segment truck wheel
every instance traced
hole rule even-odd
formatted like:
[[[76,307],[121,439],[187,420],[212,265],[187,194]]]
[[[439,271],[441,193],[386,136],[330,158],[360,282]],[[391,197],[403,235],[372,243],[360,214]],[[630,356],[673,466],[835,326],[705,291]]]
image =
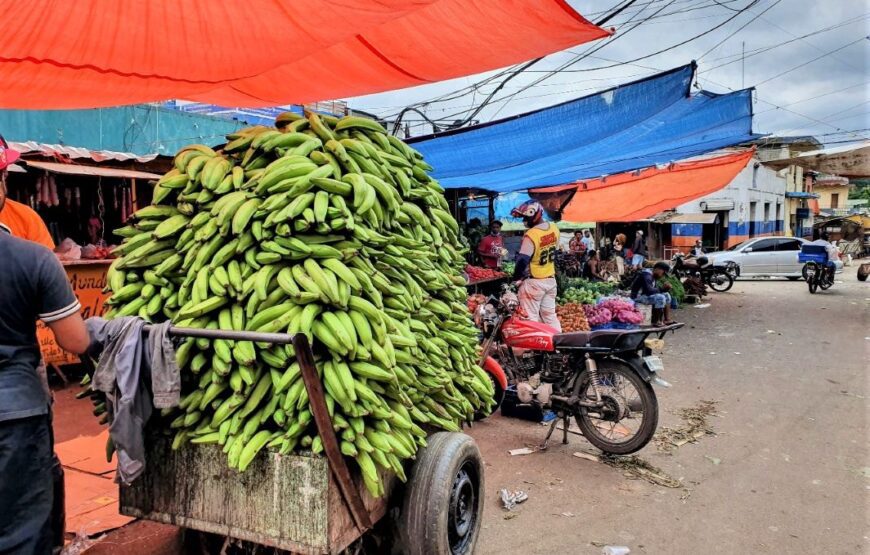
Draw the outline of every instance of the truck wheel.
[[[478,448],[471,436],[453,432],[439,432],[427,437],[428,445],[417,452],[417,459],[411,469],[398,522],[398,534],[399,552],[409,555],[424,555],[439,554],[464,555],[473,553],[480,531],[484,502],[484,465]]]

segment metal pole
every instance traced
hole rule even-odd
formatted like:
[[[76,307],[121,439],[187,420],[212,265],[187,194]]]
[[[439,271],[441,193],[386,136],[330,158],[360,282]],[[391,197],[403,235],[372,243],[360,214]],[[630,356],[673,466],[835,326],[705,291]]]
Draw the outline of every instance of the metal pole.
[[[171,326],[169,330],[169,335],[180,337],[195,337],[211,339],[238,340],[242,341],[265,342],[279,344],[289,344],[293,342],[293,336],[285,333],[265,333],[259,332],[192,328]],[[149,332],[153,325],[147,324],[143,327],[146,332]]]

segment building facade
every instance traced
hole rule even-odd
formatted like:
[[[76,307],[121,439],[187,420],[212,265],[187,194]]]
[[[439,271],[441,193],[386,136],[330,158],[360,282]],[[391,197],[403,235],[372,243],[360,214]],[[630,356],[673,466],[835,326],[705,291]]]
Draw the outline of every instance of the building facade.
[[[676,212],[679,216],[679,222],[670,223],[670,245],[681,250],[687,249],[700,239],[707,250],[725,249],[751,238],[783,233],[786,228],[786,206],[785,197],[790,170],[775,171],[762,165],[758,159],[754,159],[724,189],[677,207]]]

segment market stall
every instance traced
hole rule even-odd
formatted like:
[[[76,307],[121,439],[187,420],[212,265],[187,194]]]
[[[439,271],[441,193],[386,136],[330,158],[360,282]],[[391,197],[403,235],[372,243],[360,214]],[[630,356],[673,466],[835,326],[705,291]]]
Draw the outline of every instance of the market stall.
[[[82,313],[85,318],[104,315],[106,273],[112,261],[111,246],[117,239],[107,231],[124,225],[142,198],[149,199],[152,181],[160,177],[155,171],[164,171],[169,164],[166,159],[105,151],[94,151],[74,147],[27,142],[9,144],[23,155],[18,165],[23,171],[11,173],[8,179],[8,199],[31,209],[40,217],[51,238],[42,240],[48,246],[52,246],[65,269],[74,292],[82,305]],[[64,351],[56,344],[53,333],[40,321],[37,332],[45,363],[55,367],[79,362],[78,357]]]

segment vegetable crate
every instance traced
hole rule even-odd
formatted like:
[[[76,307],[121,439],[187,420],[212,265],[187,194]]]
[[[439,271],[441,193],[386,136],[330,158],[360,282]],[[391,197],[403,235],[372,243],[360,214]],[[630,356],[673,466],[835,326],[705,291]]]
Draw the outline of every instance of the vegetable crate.
[[[187,445],[173,451],[169,437],[151,434],[146,442],[146,470],[134,484],[120,489],[120,513],[305,554],[340,554],[384,517],[389,506],[400,507],[395,525],[394,550],[411,555],[427,555],[433,553],[471,554],[478,539],[483,512],[484,466],[478,447],[470,436],[456,432],[438,432],[428,435],[428,445],[417,452],[416,460],[406,465],[407,483],[398,488],[397,477],[380,472],[386,493],[378,499],[369,494],[360,476],[352,475],[340,451],[308,340],[302,333],[297,335],[172,327],[168,333],[175,336],[293,344],[325,456],[261,452],[244,474],[227,467],[226,457],[218,445]]]

